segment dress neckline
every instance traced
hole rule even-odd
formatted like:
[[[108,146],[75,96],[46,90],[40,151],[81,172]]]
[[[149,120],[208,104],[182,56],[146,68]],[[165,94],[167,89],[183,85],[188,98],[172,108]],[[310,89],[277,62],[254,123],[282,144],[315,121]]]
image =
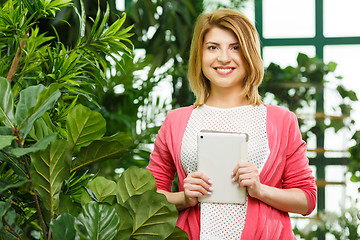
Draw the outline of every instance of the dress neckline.
[[[208,104],[204,104],[200,107],[209,108],[207,109],[221,110],[225,111],[230,110],[235,110],[245,108],[253,107],[253,105],[245,105],[233,107],[228,108],[224,108],[212,106],[206,105]]]

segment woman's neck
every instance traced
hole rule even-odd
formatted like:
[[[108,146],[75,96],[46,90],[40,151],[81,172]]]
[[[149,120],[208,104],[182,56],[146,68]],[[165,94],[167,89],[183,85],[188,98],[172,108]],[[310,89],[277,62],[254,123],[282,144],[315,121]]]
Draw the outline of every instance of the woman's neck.
[[[206,105],[221,108],[231,108],[240,106],[249,105],[249,100],[245,97],[247,96],[241,96],[241,94],[237,93],[227,93],[211,92],[209,96],[205,102]]]

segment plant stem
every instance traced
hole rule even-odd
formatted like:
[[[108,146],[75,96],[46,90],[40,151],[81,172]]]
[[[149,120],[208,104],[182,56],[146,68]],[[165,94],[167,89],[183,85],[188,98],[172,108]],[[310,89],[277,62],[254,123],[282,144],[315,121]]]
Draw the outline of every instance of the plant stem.
[[[43,233],[43,239],[46,239],[47,237],[46,232],[46,228],[44,222],[44,218],[43,220],[42,213],[40,207],[40,206],[35,189],[36,188],[32,188],[33,194],[34,192],[34,197],[40,221],[41,226]],[[27,161],[28,160],[24,158],[25,164],[27,170],[29,175],[29,179],[32,180],[29,166]],[[33,181],[32,184],[33,186]]]
[[[7,80],[11,83],[13,76],[14,76],[19,63],[21,55],[22,55],[23,49],[24,49],[26,44],[26,40],[22,40],[21,39],[19,48],[18,48],[14,58],[8,74],[7,76]],[[30,35],[26,34],[26,38],[27,37]]]
[[[2,218],[2,222],[7,226],[8,226],[11,231],[21,240],[22,240],[21,236],[17,233],[13,227],[7,222],[4,216]]]
[[[51,240],[51,227],[49,230],[48,240]]]
[[[52,233],[51,228],[49,228],[48,239],[49,240],[51,240],[51,237]],[[52,222],[53,218],[53,217],[52,215],[50,222]],[[45,238],[44,237],[44,239],[45,239]]]

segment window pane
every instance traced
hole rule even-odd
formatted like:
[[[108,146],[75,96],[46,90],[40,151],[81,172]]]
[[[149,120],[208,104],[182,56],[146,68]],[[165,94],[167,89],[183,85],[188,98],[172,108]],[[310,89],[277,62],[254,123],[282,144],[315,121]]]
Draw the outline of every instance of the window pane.
[[[291,65],[293,66],[297,66],[297,62],[296,60],[299,52],[306,54],[310,57],[314,57],[315,55],[315,47],[313,46],[280,46],[278,47],[264,47],[263,52],[264,66],[266,67],[272,62],[284,67]]]
[[[359,12],[360,8],[360,0],[345,0],[341,1],[335,0],[325,0],[324,3],[324,37],[341,37],[356,36],[360,36],[360,27],[359,29],[360,16]]]
[[[326,201],[326,205],[325,210],[333,212],[339,212],[339,207],[340,205],[348,207],[352,204],[350,203],[355,200],[358,196],[358,189],[360,186],[360,182],[351,182],[350,180],[351,174],[347,173],[347,166],[325,166],[326,181],[335,182],[345,182],[346,185],[327,185],[325,188]],[[360,203],[356,203],[357,207],[359,207]]]
[[[325,202],[325,209],[328,211],[340,213],[339,205],[344,202],[346,198],[345,193],[346,193],[345,186],[343,185],[326,185],[325,190],[326,199]],[[345,173],[348,167],[344,166],[326,166],[325,169],[326,181],[335,182],[344,182],[345,180]]]
[[[303,37],[315,37],[315,4],[314,0],[263,0],[263,34],[265,38],[280,38]]]
[[[360,45],[336,45],[332,46],[324,46],[324,61],[327,62],[332,61],[338,64],[334,75],[338,75],[343,76],[342,83],[347,89],[355,91],[359,99],[360,96],[360,77],[357,71],[360,66]],[[352,118],[356,120],[356,128],[359,129],[360,127],[360,104],[354,104],[353,106],[354,112]],[[332,79],[328,79],[330,83],[336,81],[334,78]],[[332,99],[329,94],[327,99]]]

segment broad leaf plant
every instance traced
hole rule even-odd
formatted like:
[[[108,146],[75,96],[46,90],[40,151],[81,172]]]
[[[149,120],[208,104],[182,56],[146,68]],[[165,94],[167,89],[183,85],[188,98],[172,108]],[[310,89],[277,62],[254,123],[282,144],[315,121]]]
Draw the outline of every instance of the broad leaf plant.
[[[84,6],[81,0],[78,9],[71,0],[10,0],[1,2],[0,19],[0,239],[187,239],[187,234],[175,226],[178,214],[175,206],[167,201],[164,195],[157,193],[154,177],[148,170],[132,167],[127,169],[117,181],[88,173],[87,169],[93,163],[106,160],[119,159],[127,153],[132,140],[128,134],[120,132],[106,137],[106,122],[99,109],[89,108],[97,104],[96,88],[103,87],[107,79],[106,74],[110,67],[109,58],[119,67],[123,66],[125,57],[131,60],[133,48],[130,38],[132,26],[123,27],[126,17],[125,12],[112,24],[108,23],[110,12],[109,5],[103,13],[99,7],[96,17],[89,26]],[[72,47],[66,46],[60,42],[55,27],[53,35],[42,31],[38,25],[40,21],[54,20],[61,9],[73,7],[78,18],[79,24],[77,43]]]

